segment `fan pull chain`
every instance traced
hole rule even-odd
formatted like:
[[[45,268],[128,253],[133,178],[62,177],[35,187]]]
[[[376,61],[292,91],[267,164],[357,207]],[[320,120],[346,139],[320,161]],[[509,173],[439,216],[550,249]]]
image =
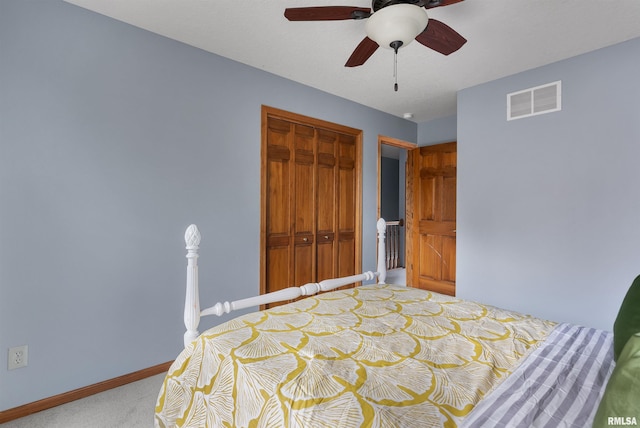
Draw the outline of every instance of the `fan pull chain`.
[[[398,85],[397,80],[398,82],[397,75],[397,49],[394,54],[394,91],[398,92]]]
[[[398,89],[397,76],[397,59],[398,49],[402,46],[403,42],[399,40],[390,43],[390,47],[394,50],[394,78],[395,80],[394,85],[394,89],[397,93]]]

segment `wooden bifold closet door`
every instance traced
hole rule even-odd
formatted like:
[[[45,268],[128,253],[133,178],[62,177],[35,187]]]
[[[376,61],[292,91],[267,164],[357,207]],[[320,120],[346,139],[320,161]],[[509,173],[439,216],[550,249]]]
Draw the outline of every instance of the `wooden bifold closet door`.
[[[261,227],[261,294],[330,278],[358,273],[361,267],[361,235],[360,163],[361,131],[263,106],[262,118]]]

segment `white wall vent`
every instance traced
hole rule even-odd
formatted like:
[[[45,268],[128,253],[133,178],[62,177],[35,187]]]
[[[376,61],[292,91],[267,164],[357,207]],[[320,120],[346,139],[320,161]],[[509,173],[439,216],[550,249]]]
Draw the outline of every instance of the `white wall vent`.
[[[508,94],[507,97],[507,120],[512,120],[561,110],[561,81],[557,81],[552,83],[547,84]]]

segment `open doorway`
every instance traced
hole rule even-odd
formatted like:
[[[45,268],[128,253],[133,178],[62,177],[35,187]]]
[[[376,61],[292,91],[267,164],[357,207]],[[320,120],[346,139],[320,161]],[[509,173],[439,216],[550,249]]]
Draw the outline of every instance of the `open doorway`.
[[[386,248],[387,283],[406,285],[406,271],[405,267],[406,257],[406,171],[407,151],[416,148],[415,144],[388,137],[379,136],[378,141],[378,217],[382,217],[387,221]]]

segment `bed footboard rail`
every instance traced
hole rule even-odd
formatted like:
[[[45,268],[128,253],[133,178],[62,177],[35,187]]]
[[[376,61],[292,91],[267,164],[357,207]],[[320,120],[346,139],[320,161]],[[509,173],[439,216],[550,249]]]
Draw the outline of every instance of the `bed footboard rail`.
[[[219,302],[212,306],[201,311],[199,299],[198,276],[198,253],[201,236],[196,225],[190,225],[185,232],[185,240],[187,252],[187,275],[184,320],[186,331],[184,335],[184,343],[185,347],[199,336],[198,328],[201,316],[216,315],[220,316],[231,311],[294,299],[303,296],[309,296],[321,292],[333,290],[339,287],[359,282],[372,280],[377,277],[379,283],[384,283],[386,278],[385,249],[385,240],[386,223],[382,218],[377,221],[378,241],[378,255],[377,272],[368,271],[360,274],[344,277],[324,280],[317,283],[309,283],[301,286],[291,287],[265,294],[230,302]]]
[[[379,274],[369,271],[362,274],[339,278],[331,279],[315,283],[310,283],[300,286],[288,287],[284,289],[260,295],[230,302],[226,301],[216,303],[215,305],[201,311],[200,316],[215,315],[219,316],[232,311],[246,308],[295,299],[302,296],[310,296],[321,292],[334,290],[339,287],[362,281],[374,279]]]

